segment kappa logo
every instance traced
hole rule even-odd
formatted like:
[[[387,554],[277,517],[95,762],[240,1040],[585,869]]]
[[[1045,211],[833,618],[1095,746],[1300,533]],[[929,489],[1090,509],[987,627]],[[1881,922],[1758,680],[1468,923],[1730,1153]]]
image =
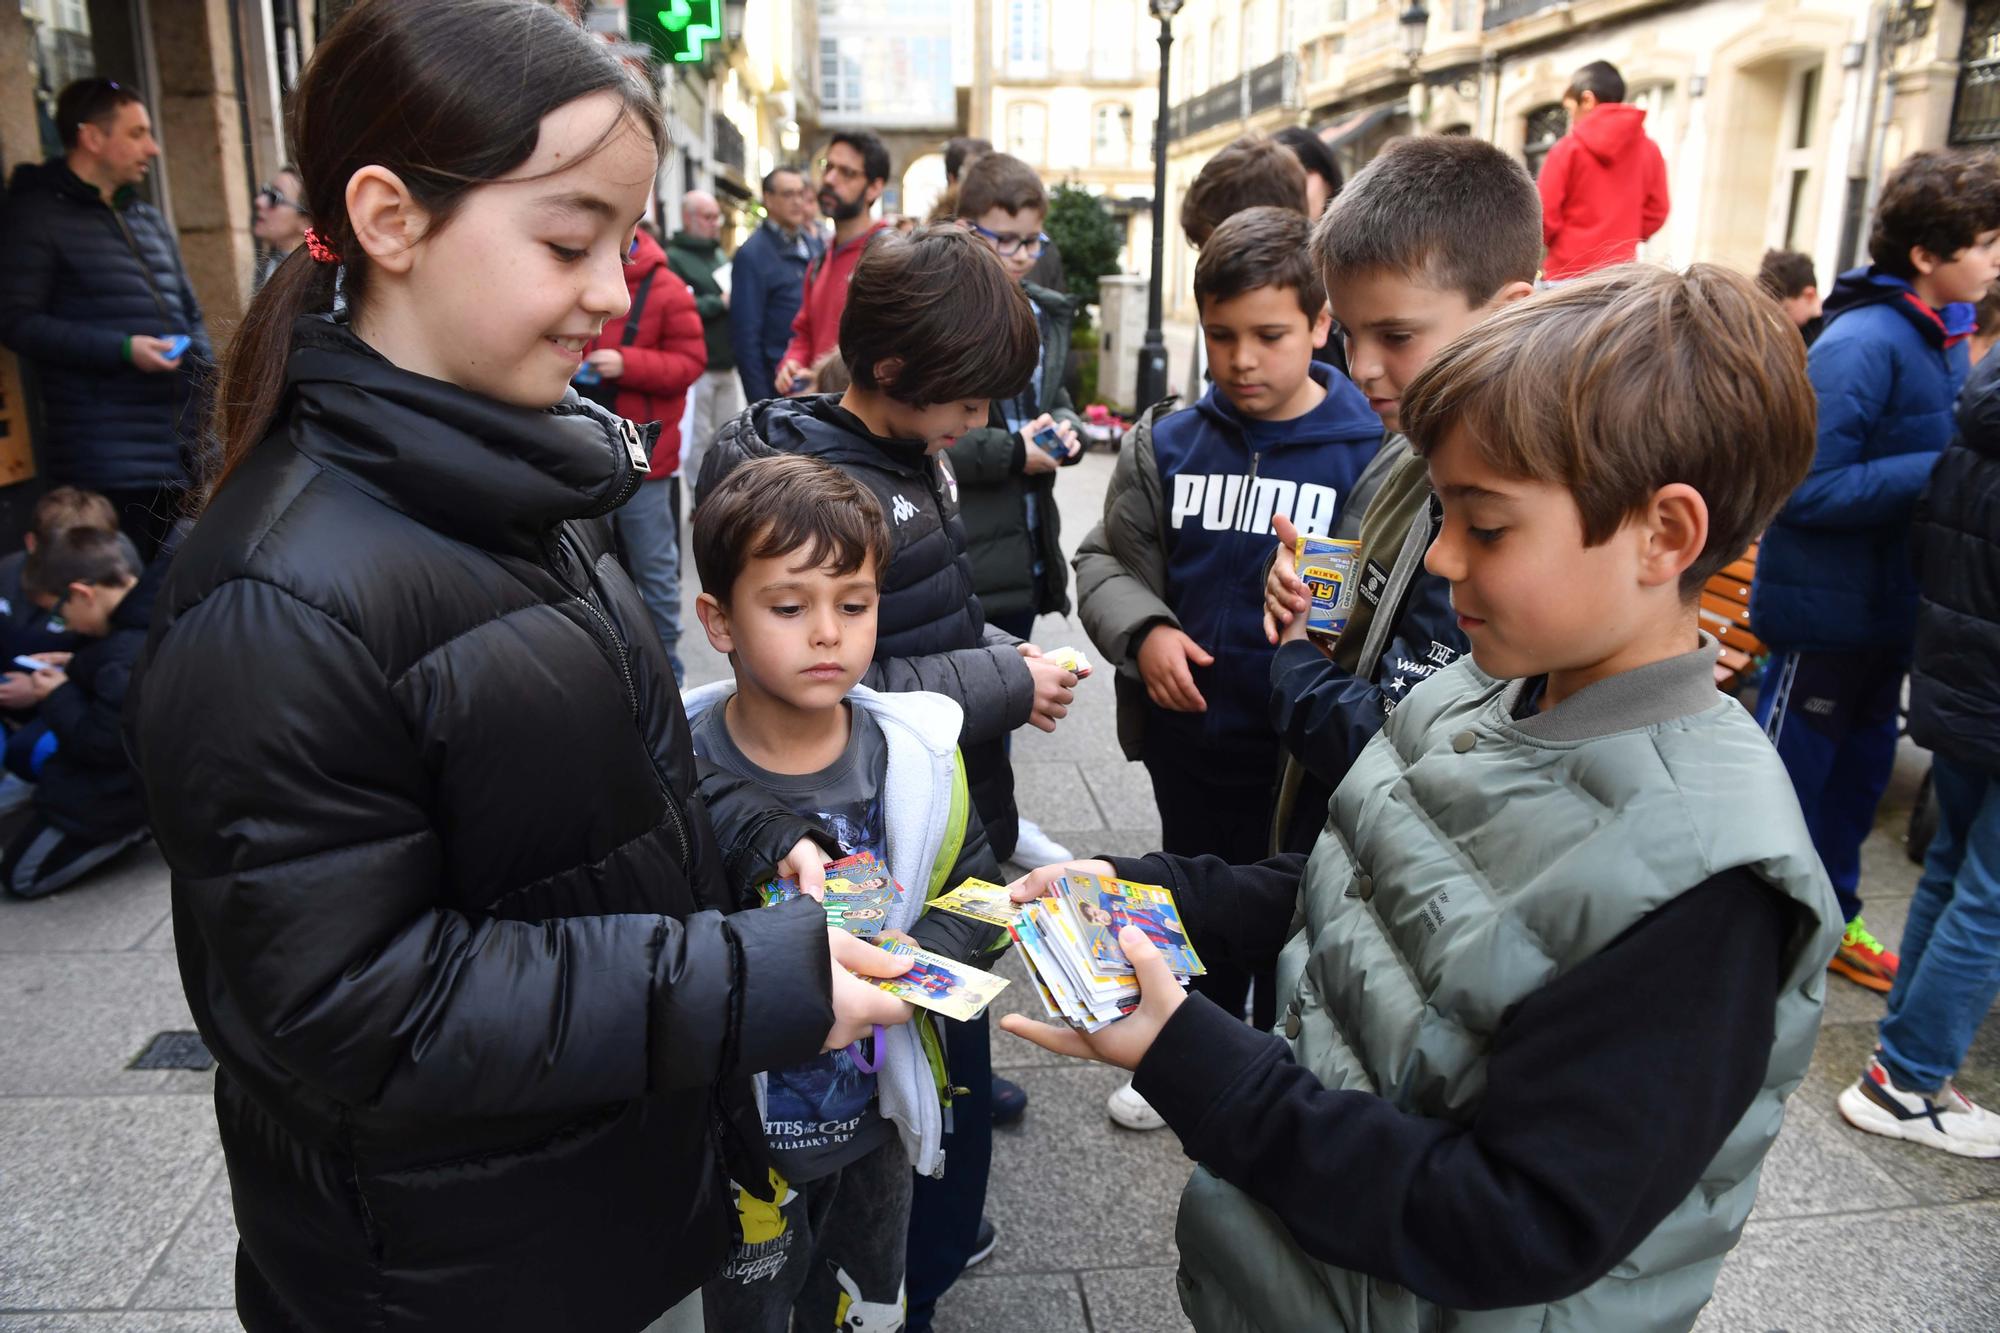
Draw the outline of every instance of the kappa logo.
[[[892,518],[895,524],[900,525],[917,514],[917,508],[906,495],[899,494],[894,497],[891,510]]]
[[[1816,697],[1805,700],[1800,706],[1802,711],[1815,716],[1826,717],[1832,715],[1836,706],[1836,702],[1833,698],[1825,697]]]

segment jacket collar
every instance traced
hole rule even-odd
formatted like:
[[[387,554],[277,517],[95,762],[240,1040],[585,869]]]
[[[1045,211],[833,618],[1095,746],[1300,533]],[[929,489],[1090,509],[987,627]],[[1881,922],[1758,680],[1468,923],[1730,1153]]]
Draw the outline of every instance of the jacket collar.
[[[448,535],[488,549],[535,557],[558,523],[606,514],[628,499],[645,475],[644,440],[636,428],[570,393],[544,412],[517,407],[396,367],[359,339],[344,322],[325,316],[305,316],[296,323],[287,380],[290,439],[301,452],[388,505]]]
[[[1707,710],[1723,699],[1715,685],[1714,670],[1721,646],[1709,632],[1699,630],[1699,644],[1693,651],[1636,668],[1594,683],[1547,710],[1509,724],[1513,730],[1530,739],[1550,743],[1575,743],[1620,732],[1654,726]],[[1501,717],[1510,717],[1529,681],[1512,681],[1500,692]]]
[[[959,703],[944,695],[926,691],[879,692],[857,683],[845,698],[856,707],[883,721],[905,725],[935,756],[947,757],[956,749],[964,715]],[[683,694],[683,705],[690,724],[711,708],[718,707],[736,692],[736,682],[731,678],[688,689]]]
[[[1908,281],[1872,265],[1850,270],[1837,276],[1834,293],[1827,299],[1824,318],[1828,327],[1851,310],[1875,304],[1891,305],[1934,346],[1948,348],[1970,336],[1975,323],[1975,307],[1967,303],[1954,303],[1937,310],[1921,299]]]
[[[850,463],[917,476],[929,476],[930,463],[921,441],[892,439],[873,435],[860,419],[840,405],[840,394],[769,400],[751,408],[749,427],[767,446],[785,452],[813,456],[833,464]]]

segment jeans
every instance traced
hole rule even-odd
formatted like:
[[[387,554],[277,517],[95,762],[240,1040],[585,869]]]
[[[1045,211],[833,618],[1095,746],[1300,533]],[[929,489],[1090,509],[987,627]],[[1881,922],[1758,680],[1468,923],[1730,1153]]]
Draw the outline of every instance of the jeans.
[[[992,1155],[991,1057],[989,1015],[964,1022],[940,1020],[951,1082],[961,1088],[950,1110],[950,1129],[945,1138],[946,1166],[942,1178],[915,1177],[907,1246],[907,1328],[910,1333],[929,1333],[937,1302],[960,1276],[974,1248],[986,1198]]]
[[[676,647],[680,636],[680,557],[677,513],[677,488],[672,477],[644,481],[629,502],[614,513],[614,522],[626,567],[648,609],[668,655],[677,683],[684,679],[684,668]]]
[[[2000,990],[2000,778],[1940,754],[1934,756],[1932,782],[1940,816],[1902,937],[1898,972],[1879,1031],[1883,1064],[1899,1087],[1935,1094],[1957,1070]]]
[[[679,472],[691,490],[698,480],[701,461],[718,432],[744,408],[736,372],[732,370],[707,370],[695,386],[691,415],[683,439]]]

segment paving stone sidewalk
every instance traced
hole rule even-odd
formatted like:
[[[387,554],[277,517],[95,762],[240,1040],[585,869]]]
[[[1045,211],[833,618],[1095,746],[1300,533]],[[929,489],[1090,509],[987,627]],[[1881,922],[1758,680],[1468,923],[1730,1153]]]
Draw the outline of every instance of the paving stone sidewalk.
[[[212,1075],[127,1069],[154,1033],[191,1027],[175,966],[165,870],[150,848],[128,855],[87,885],[38,903],[0,903],[0,1333],[213,1333],[238,1327],[230,1308],[234,1235],[210,1100]],[[2000,1325],[2000,1162],[1970,1162],[1858,1134],[1838,1122],[1832,1098],[1866,1056],[1882,1006],[1878,996],[1835,980],[1814,1066],[1790,1107],[1743,1240],[1728,1261],[1702,1330],[1913,1329],[1985,1331]],[[1110,1126],[1102,1102],[1120,1079],[1115,1071],[1063,1061],[997,1033],[994,1064],[1029,1090],[1033,1103],[1022,1126],[998,1133],[989,1209],[1002,1234],[996,1254],[954,1288],[939,1316],[947,1333],[1168,1333],[1185,1328],[1174,1293],[1173,1208],[1189,1167],[1171,1133],[1138,1136]],[[1157,844],[1158,824],[1143,770],[1118,756],[1109,678],[1084,683],[1075,712],[1053,736],[1025,730],[1015,744],[1022,807],[1076,852],[1144,852]],[[1898,837],[1925,760],[1907,746],[1864,864],[1869,923],[1885,941],[1898,939],[1916,876]],[[1070,547],[1096,519],[1112,458],[1096,453],[1060,478]],[[1973,1099],[2000,1106],[2000,1022],[1988,1020],[1961,1083]],[[714,679],[724,668],[700,638],[689,608],[691,681]],[[1049,617],[1037,628],[1043,646],[1090,646],[1075,621]],[[1034,1003],[1022,984],[995,1006],[1000,1013]]]

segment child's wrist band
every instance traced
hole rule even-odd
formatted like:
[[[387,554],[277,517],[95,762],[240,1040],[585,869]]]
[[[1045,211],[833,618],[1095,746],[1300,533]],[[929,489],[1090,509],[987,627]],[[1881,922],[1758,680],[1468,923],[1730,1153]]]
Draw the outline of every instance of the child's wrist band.
[[[123,340],[121,350],[121,357],[125,362],[130,363],[132,359],[132,337],[128,334]]]

